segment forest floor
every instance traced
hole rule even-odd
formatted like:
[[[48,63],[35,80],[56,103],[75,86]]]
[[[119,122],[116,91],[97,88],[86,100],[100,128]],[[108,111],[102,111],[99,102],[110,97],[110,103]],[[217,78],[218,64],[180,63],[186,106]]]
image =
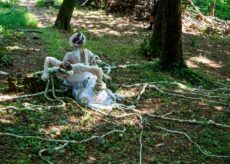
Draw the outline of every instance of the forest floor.
[[[115,109],[110,112],[110,117],[89,109],[83,112],[70,100],[65,100],[66,104],[64,108],[48,108],[48,106],[57,105],[57,102],[48,101],[42,96],[13,99],[14,95],[23,95],[23,93],[8,92],[6,79],[0,78],[0,163],[44,163],[38,155],[40,150],[48,147],[48,151],[43,153],[43,157],[55,163],[138,163],[140,155],[140,136],[142,140],[142,163],[230,163],[230,158],[218,158],[205,156],[183,134],[175,134],[157,127],[162,127],[187,133],[193,140],[199,144],[204,152],[210,155],[230,155],[230,129],[216,126],[184,123],[151,117],[150,115],[155,115],[186,120],[199,120],[206,123],[210,120],[220,123],[230,125],[230,112],[229,108],[230,96],[230,43],[228,22],[215,22],[214,29],[210,26],[184,16],[183,23],[183,50],[185,59],[189,69],[162,72],[158,67],[158,60],[142,56],[140,44],[152,34],[144,29],[148,22],[136,21],[128,16],[108,14],[101,10],[95,11],[83,9],[74,12],[72,23],[73,31],[80,31],[86,34],[87,40],[86,47],[100,56],[102,60],[112,65],[119,66],[111,71],[112,84],[108,84],[112,90],[124,96],[127,104],[134,102],[142,90],[144,85],[128,88],[120,86],[124,84],[142,84],[154,82],[154,85],[165,93],[150,87],[146,88],[137,105],[137,110],[143,112],[142,126],[139,125],[139,118],[135,115],[124,117],[120,119],[114,118],[113,115],[123,115],[132,111],[122,111]],[[26,7],[39,18],[38,27],[34,28],[19,27],[15,29],[6,30],[0,38],[4,52],[11,58],[10,65],[0,67],[0,71],[8,72],[13,77],[18,77],[30,73],[42,70],[45,56],[53,56],[61,59],[66,52],[71,50],[67,40],[72,33],[64,33],[51,28],[57,14],[57,9],[51,8],[47,9],[35,7],[35,1],[29,0],[20,4]],[[105,138],[98,137],[87,143],[75,144],[71,143],[62,150],[54,151],[51,149],[61,144],[37,139],[22,139],[2,135],[2,133],[11,133],[26,136],[38,136],[53,139],[80,140],[88,138],[93,135],[102,135],[114,129],[121,129],[126,128],[126,132],[112,134]],[[12,105],[16,108],[4,109]],[[124,65],[137,64],[129,66]]]

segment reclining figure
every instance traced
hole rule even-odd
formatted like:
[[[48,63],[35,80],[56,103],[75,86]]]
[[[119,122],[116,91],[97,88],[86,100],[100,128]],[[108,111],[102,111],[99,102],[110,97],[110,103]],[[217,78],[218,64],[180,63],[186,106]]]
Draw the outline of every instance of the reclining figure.
[[[81,33],[76,33],[71,36],[69,41],[71,46],[75,48],[75,50],[71,52],[67,52],[64,57],[63,62],[53,57],[46,57],[44,64],[44,68],[42,76],[42,80],[45,81],[49,79],[50,72],[51,73],[55,74],[58,78],[63,80],[65,85],[69,85],[72,89],[72,93],[76,100],[85,105],[91,108],[96,110],[103,109],[112,109],[112,104],[116,102],[116,97],[110,90],[106,88],[106,84],[102,80],[104,76],[106,77],[101,68],[97,66],[97,56],[93,54],[90,50],[82,48],[86,40],[85,36]],[[53,67],[49,68],[49,66],[50,65]]]

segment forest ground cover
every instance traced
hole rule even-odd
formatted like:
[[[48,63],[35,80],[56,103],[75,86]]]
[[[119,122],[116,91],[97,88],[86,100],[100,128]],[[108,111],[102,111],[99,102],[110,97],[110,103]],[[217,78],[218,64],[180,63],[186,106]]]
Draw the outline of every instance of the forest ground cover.
[[[208,121],[209,120],[230,125],[229,96],[229,67],[230,63],[229,52],[230,44],[228,36],[200,33],[196,34],[183,33],[184,55],[190,68],[179,71],[164,72],[159,69],[157,59],[141,56],[140,49],[140,44],[149,33],[143,30],[142,22],[136,22],[125,17],[104,14],[103,11],[94,11],[80,10],[73,16],[74,31],[80,30],[87,35],[87,47],[100,56],[102,60],[112,65],[121,67],[112,70],[111,75],[112,80],[111,89],[125,96],[127,105],[133,102],[143,87],[124,88],[116,85],[155,82],[159,88],[170,93],[177,92],[188,97],[200,97],[201,99],[182,98],[175,95],[168,95],[147,87],[136,108],[145,113],[143,125],[144,129],[142,134],[143,154],[143,163],[228,163],[230,158],[216,158],[204,156],[183,135],[173,134],[157,129],[155,125],[164,127],[168,129],[186,132],[194,140],[209,154],[229,155],[230,141],[230,132],[228,128],[223,128],[207,125],[196,125],[173,122],[149,117],[148,114],[166,115],[172,112],[169,116],[173,118]],[[127,130],[123,133],[111,135],[105,139],[100,138],[84,144],[69,144],[65,149],[56,152],[50,149],[60,144],[34,139],[20,139],[4,136],[0,137],[0,163],[43,163],[38,154],[41,149],[49,148],[48,152],[43,154],[47,159],[55,163],[109,163],[137,163],[139,159],[139,140],[141,129],[138,124],[139,120],[135,115],[121,119],[116,119],[112,117],[107,117],[89,109],[85,114],[68,99],[65,108],[50,109],[45,107],[58,103],[48,101],[42,96],[31,98],[15,99],[10,101],[0,99],[1,109],[10,106],[14,106],[20,109],[0,110],[0,132],[7,132],[22,135],[40,136],[45,138],[82,140],[96,134],[100,135],[114,129],[121,129],[125,126]],[[45,56],[50,55],[61,59],[65,52],[71,50],[68,44],[68,38],[72,33],[62,33],[49,27],[38,28],[24,25],[16,29],[5,28],[5,23],[1,23],[1,47],[7,57],[13,59],[1,66],[1,70],[8,72],[15,76],[33,72],[41,70]],[[19,93],[8,93],[6,82],[2,79],[0,96],[12,96]],[[115,109],[110,113],[118,115],[123,114],[123,112]],[[51,8],[49,13],[55,15],[57,11]],[[32,108],[33,105],[43,105]],[[138,64],[126,67],[129,64]]]

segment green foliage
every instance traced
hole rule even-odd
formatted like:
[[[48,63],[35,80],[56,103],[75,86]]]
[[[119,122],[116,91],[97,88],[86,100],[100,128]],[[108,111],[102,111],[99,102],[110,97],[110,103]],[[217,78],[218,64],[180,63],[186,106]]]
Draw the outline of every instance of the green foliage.
[[[14,4],[10,2],[0,2],[0,25],[5,28],[14,28],[31,27],[36,27],[38,22],[37,18],[32,14],[30,13],[24,8],[17,6]]]
[[[211,77],[206,77],[208,76],[204,74],[206,73],[202,73],[199,69],[199,72],[196,72],[189,68],[183,67],[185,68],[179,68],[175,67],[171,70],[172,76],[174,76],[176,78],[183,80],[187,81],[186,82],[196,86],[201,86],[206,88],[210,88],[214,86],[215,85],[213,81],[215,80],[211,79],[209,78]]]
[[[7,56],[6,49],[2,48],[0,44],[0,67],[6,66],[10,65],[11,61],[11,57],[8,55]]]
[[[192,47],[196,48],[199,47],[200,42],[199,41],[199,37],[195,36],[191,36],[189,41],[190,41],[191,48]]]
[[[146,63],[141,64],[143,65],[137,66],[129,66],[128,68],[132,70],[133,71],[138,71],[134,74],[138,77],[135,79],[137,79],[141,80],[137,82],[145,82],[162,81],[172,81],[173,79],[169,76],[166,74],[163,75],[161,71],[157,59],[157,61]]]
[[[7,50],[4,46],[4,45],[1,41],[2,39],[3,41],[3,38],[9,35],[9,34],[8,30],[6,30],[0,25],[0,67],[6,66],[10,65],[11,61],[11,57],[8,55]]]
[[[50,28],[43,28],[45,29],[40,29],[42,33],[41,36],[42,42],[43,42],[45,46],[45,50],[48,55],[55,57],[61,60],[65,54],[67,50],[67,48],[70,48],[69,44],[68,39],[65,35],[54,29]]]
[[[37,0],[36,2],[36,6],[39,7],[46,7],[48,5],[45,4],[45,0]]]
[[[124,70],[124,69],[119,70],[120,75],[121,74],[132,74],[133,81],[129,81],[126,76],[125,78],[123,79],[127,81],[127,83],[139,83],[163,81],[174,82],[178,82],[182,81],[188,84],[189,85],[197,86],[201,86],[205,88],[209,88],[214,86],[213,80],[200,70],[198,71],[200,72],[196,72],[189,68],[185,67],[181,68],[181,67],[174,66],[174,67],[170,69],[172,70],[162,71],[158,60],[155,60],[157,61],[146,63],[144,63],[140,65],[129,66],[128,69]]]
[[[84,30],[79,30],[79,32],[83,32],[86,36],[87,40],[85,47],[93,52],[103,58],[104,57],[108,59],[112,62],[123,62],[129,60],[136,59],[140,59],[141,56],[136,53],[136,49],[133,45],[133,40],[129,40],[132,39],[127,37],[118,41],[119,38],[116,36],[94,36],[90,35],[88,31]],[[60,59],[64,56],[67,51],[72,51],[73,49],[69,44],[69,37],[73,34],[71,33],[64,34],[59,32],[59,31],[52,28],[43,28],[45,29],[40,29],[42,33],[41,36],[42,40],[45,45],[45,50],[48,55],[56,57]],[[126,42],[125,44],[122,42]]]
[[[123,36],[105,35],[101,35],[99,36],[91,35],[87,30],[83,29],[78,30],[86,35],[87,41],[85,47],[88,49],[92,50],[92,52],[98,55],[103,59],[103,58],[108,59],[106,60],[113,63],[111,64],[121,63],[138,59],[141,60],[141,56],[139,54],[137,50],[137,46],[139,41],[135,38],[131,36]]]
[[[151,49],[152,51],[150,44],[150,39],[151,39],[150,35],[148,35],[142,40],[144,41],[140,44],[139,51],[140,54],[146,57],[150,57],[151,55]]]
[[[37,0],[36,2],[36,6],[39,7],[44,7],[53,6],[57,7],[61,6],[61,5],[63,1],[64,0]],[[52,3],[47,3],[47,2],[51,2]]]
[[[228,0],[217,0],[216,3],[215,12],[215,16],[220,17],[218,18],[229,20],[230,18],[230,1]],[[211,3],[212,5],[213,0],[193,0],[195,5],[199,8],[202,13],[206,15],[209,15],[210,11]]]

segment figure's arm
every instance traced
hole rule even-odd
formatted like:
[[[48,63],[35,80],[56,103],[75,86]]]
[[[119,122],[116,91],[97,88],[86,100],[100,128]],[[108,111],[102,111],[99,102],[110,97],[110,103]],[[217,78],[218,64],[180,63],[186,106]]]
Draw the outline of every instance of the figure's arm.
[[[44,66],[44,70],[48,70],[49,65],[58,67],[62,62],[59,60],[53,57],[46,57],[45,59]]]
[[[72,71],[73,69],[74,73],[85,72],[89,72],[96,76],[97,77],[97,81],[100,83],[102,83],[102,79],[104,74],[101,68],[100,68],[96,66],[88,66],[83,64],[77,63],[79,64],[73,64],[72,67]]]
[[[49,65],[51,65],[53,67],[58,67],[62,62],[59,60],[53,57],[46,57],[45,59],[43,72],[42,77],[41,77],[43,81],[44,81],[48,80],[49,76]]]

